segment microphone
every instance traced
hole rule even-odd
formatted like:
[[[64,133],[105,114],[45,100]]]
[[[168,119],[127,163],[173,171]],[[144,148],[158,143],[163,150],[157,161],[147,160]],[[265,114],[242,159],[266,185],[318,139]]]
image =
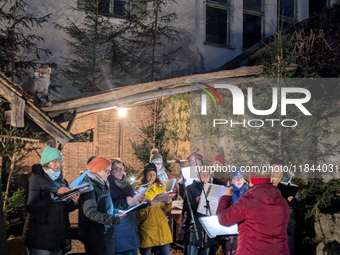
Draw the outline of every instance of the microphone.
[[[169,164],[174,163],[181,163],[188,162],[188,160],[187,159],[183,159],[179,160],[177,159],[175,160],[169,160],[165,161]]]

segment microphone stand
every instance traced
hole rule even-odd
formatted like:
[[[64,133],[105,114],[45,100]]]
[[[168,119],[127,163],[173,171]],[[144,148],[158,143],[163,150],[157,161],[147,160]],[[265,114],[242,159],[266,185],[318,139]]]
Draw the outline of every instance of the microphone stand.
[[[208,216],[208,211],[210,216],[211,216],[210,204],[208,203],[210,202],[207,197],[207,195],[204,188],[204,182],[203,184],[202,180],[200,175],[200,180],[202,184],[202,189],[205,199],[206,203],[205,207],[206,209],[206,216]],[[206,232],[204,230],[203,234],[204,232],[204,242],[205,250],[205,254],[208,255],[208,251],[207,247],[208,241],[208,236]],[[202,230],[203,232],[203,227]]]
[[[191,216],[191,220],[189,229],[190,229],[189,246],[189,251],[188,255],[191,255],[191,246],[193,246],[193,232],[195,232],[196,240],[199,240],[199,238],[195,221],[193,212],[190,201],[188,196],[187,189],[185,189],[185,196],[187,199],[187,201],[189,209]]]

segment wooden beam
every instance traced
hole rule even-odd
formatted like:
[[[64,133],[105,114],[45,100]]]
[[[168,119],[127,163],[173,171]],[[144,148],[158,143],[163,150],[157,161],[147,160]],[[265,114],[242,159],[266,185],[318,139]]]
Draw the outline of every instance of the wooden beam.
[[[124,97],[130,97],[153,91],[164,88],[169,89],[174,89],[180,87],[189,86],[194,83],[199,82],[205,82],[205,83],[222,79],[257,75],[263,72],[263,66],[256,66],[252,67],[209,73],[193,75],[158,81],[141,84],[127,86],[96,94],[97,95],[88,96],[64,102],[56,103],[49,107],[43,107],[42,110],[49,112],[64,112],[70,109],[78,109],[78,113],[82,112],[81,108],[85,109],[85,108],[90,106],[94,109],[94,105],[107,104],[114,100],[118,100]]]
[[[21,98],[13,93],[12,97],[11,106],[11,126],[15,127],[22,128],[25,126],[24,123],[24,116],[25,102],[26,101]]]
[[[59,142],[65,144],[71,139],[74,137],[62,127],[58,124],[50,120],[51,119],[47,116],[37,107],[30,101],[26,101],[24,108],[25,113],[39,126],[47,133]],[[7,100],[11,103],[16,96],[23,97],[26,99],[25,95],[21,92],[19,88],[0,72],[0,94]]]

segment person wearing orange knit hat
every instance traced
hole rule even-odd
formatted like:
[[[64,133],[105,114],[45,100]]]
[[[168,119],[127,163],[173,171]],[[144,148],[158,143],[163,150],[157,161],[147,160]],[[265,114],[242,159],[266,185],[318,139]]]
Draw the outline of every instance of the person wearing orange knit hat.
[[[111,162],[104,157],[98,156],[88,163],[87,168],[90,172],[83,178],[83,183],[88,183],[93,186],[93,190],[82,194],[80,198],[79,217],[79,227],[81,231],[81,237],[84,244],[87,255],[114,255],[114,224],[118,224],[121,218],[125,216],[123,211],[114,209],[110,194],[108,178],[111,172]]]

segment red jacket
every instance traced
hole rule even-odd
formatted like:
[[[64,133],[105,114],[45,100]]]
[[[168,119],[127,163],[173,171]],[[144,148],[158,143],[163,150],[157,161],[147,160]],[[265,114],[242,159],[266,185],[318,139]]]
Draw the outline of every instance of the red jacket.
[[[220,200],[217,212],[218,219],[221,225],[230,226],[236,223],[238,224],[238,240],[237,255],[289,255],[287,239],[287,228],[289,217],[289,209],[287,201],[283,198],[278,188],[270,184],[258,184],[248,189],[242,197],[233,205],[231,205],[231,197],[227,196],[223,196]]]

